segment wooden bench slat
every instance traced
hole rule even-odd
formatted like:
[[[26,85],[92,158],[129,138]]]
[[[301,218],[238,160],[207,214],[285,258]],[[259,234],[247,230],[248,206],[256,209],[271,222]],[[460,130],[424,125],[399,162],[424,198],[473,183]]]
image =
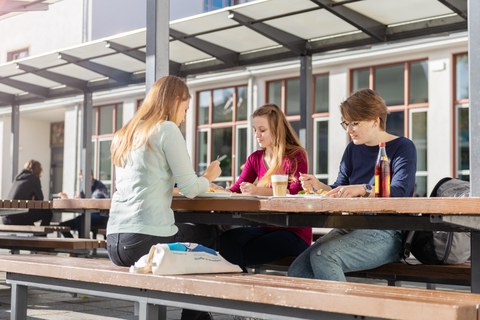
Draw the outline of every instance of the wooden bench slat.
[[[57,238],[35,237],[28,237],[14,236],[0,235],[0,247],[4,248],[15,249],[35,250],[36,249],[56,249],[63,250],[61,249],[77,250],[75,249],[83,250],[87,250],[106,247],[106,243],[104,240],[86,239]]]
[[[53,225],[44,226],[22,225],[6,225],[0,224],[0,232],[4,232],[27,233],[44,233],[61,232],[65,232],[70,231],[70,227],[65,226]]]
[[[462,319],[478,319],[477,308],[480,304],[480,295],[467,293],[434,291],[353,283],[345,283],[254,274],[218,274],[159,276],[129,273],[128,268],[115,266],[107,260],[58,257],[46,256],[18,255],[14,256],[0,256],[0,270],[8,272],[76,281],[134,288],[145,290],[159,291],[260,304],[265,304],[295,308],[382,318],[392,318],[410,320],[430,318],[438,320]]]

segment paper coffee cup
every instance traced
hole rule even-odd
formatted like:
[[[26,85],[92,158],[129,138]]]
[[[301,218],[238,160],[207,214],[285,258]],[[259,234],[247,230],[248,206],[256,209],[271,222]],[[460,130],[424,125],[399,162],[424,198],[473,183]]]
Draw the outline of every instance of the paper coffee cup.
[[[288,183],[288,175],[284,174],[275,174],[271,176],[272,187],[273,191],[273,196],[286,196]]]

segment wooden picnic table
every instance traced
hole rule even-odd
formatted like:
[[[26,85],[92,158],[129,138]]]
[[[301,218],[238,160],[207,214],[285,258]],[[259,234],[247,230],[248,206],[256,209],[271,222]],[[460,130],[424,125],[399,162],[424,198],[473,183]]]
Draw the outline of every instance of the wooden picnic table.
[[[343,199],[316,197],[254,197],[225,195],[225,197],[198,197],[194,199],[190,199],[183,197],[173,197],[172,208],[175,212],[175,218],[177,222],[242,225],[264,224],[282,226],[296,226],[338,228],[367,229],[432,230],[467,231],[472,234],[471,279],[471,292],[480,292],[480,197],[458,198],[357,198]],[[53,200],[53,208],[69,208],[79,210],[108,210],[110,206],[110,199],[69,199],[67,200]]]

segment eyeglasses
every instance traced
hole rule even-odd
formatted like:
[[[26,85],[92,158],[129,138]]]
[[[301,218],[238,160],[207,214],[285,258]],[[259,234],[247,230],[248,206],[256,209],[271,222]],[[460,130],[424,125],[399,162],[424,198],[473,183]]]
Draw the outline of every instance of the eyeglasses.
[[[352,130],[356,130],[360,124],[362,122],[358,121],[350,122],[342,121],[340,124],[344,130],[348,130],[349,127]]]

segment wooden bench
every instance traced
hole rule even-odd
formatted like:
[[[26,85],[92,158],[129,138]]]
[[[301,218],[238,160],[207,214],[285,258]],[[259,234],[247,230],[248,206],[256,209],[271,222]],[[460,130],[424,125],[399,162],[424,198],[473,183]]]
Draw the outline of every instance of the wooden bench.
[[[470,320],[479,319],[480,294],[438,291],[353,283],[344,283],[257,274],[217,274],[162,276],[129,273],[128,268],[115,266],[108,260],[30,255],[0,255],[0,271],[6,272],[6,282],[12,286],[11,299],[11,319],[27,319],[27,288],[33,287],[65,292],[93,295],[131,301],[139,304],[139,319],[166,319],[166,306],[171,306],[244,316],[280,319],[328,319],[334,316],[346,315],[363,317],[404,319],[412,320],[429,318],[439,320],[466,319]]]
[[[53,238],[29,236],[0,235],[0,248],[10,249],[16,251],[20,250],[41,251],[71,252],[75,250],[83,251],[97,249],[106,247],[106,242],[103,240],[70,238]]]
[[[401,262],[384,265],[374,269],[347,273],[347,277],[368,278],[373,279],[386,280],[389,286],[395,286],[400,281],[420,282],[430,284],[442,284],[466,286],[470,286],[471,280],[471,267],[470,262],[457,265],[427,265],[421,264],[412,260],[408,259],[408,263]],[[278,273],[285,274],[288,270],[288,268],[296,257],[288,257],[269,263],[260,265],[252,266],[251,270],[256,273],[267,273],[272,271]],[[433,286],[429,284],[429,288],[433,288]]]
[[[70,231],[70,227],[55,225],[42,226],[32,225],[6,225],[0,224],[0,232],[5,233],[29,233],[37,235],[52,233],[57,232],[66,232]]]

